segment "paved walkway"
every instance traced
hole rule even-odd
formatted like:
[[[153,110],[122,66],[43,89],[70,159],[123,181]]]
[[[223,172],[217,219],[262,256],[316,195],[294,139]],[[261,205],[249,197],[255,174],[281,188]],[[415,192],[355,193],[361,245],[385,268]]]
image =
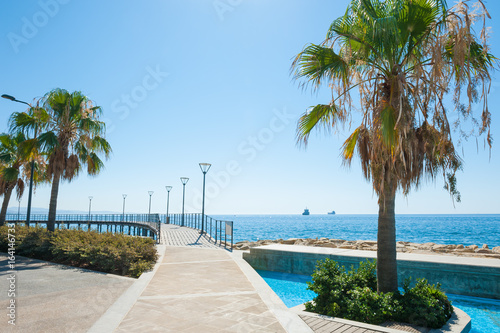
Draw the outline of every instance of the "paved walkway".
[[[285,332],[279,322],[264,303],[257,292],[227,252],[220,250],[178,247],[168,247],[159,267],[153,278],[130,311],[123,320],[115,332]]]
[[[158,246],[161,257],[154,270],[141,276],[143,286],[126,292],[92,328],[89,332],[204,332],[312,332],[298,316],[287,309],[281,301],[271,300],[268,295],[273,294],[270,288],[259,278],[265,286],[261,286],[253,274],[258,275],[241,257],[241,253],[234,253],[214,244],[204,237],[200,237],[199,232],[193,229],[171,225],[162,225],[162,245]]]
[[[186,246],[198,248],[221,248],[217,245],[215,245],[213,241],[209,241],[208,237],[200,235],[198,230],[185,227],[181,227],[176,225],[170,224],[162,224],[161,229],[161,243],[168,246]]]

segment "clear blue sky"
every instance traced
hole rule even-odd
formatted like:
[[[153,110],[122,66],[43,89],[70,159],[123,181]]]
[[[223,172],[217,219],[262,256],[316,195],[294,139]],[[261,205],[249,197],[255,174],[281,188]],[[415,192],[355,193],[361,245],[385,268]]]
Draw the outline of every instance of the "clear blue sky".
[[[103,108],[108,128],[108,139],[114,151],[103,172],[95,178],[83,174],[71,183],[61,183],[57,209],[88,210],[88,195],[93,195],[92,211],[122,211],[122,192],[127,194],[126,211],[148,212],[148,190],[153,190],[152,211],[165,213],[166,185],[173,185],[170,197],[170,212],[180,212],[182,199],[181,175],[191,178],[186,187],[186,212],[200,212],[202,175],[197,163],[208,162],[214,164],[207,175],[206,214],[260,214],[301,213],[306,206],[314,213],[323,214],[331,210],[346,214],[377,214],[377,199],[369,182],[363,179],[357,159],[350,170],[342,167],[338,151],[348,132],[337,135],[314,135],[307,149],[300,149],[294,141],[297,118],[311,105],[328,102],[330,93],[326,86],[318,94],[300,90],[291,79],[289,71],[292,58],[309,42],[321,43],[332,20],[343,14],[348,1],[244,0],[121,1],[29,0],[7,2],[3,5],[0,23],[1,80],[0,92],[29,102],[56,87],[82,91]],[[465,169],[457,176],[463,202],[454,206],[440,179],[412,192],[408,198],[397,197],[396,213],[500,213],[498,192],[500,159],[499,142],[494,143],[490,159],[481,139],[477,150],[475,141],[464,145]],[[500,79],[496,73],[489,99],[493,120],[492,131],[495,139],[500,136]],[[500,57],[500,5],[489,0],[492,52]],[[24,110],[24,105],[1,99],[0,104],[0,131],[5,131],[10,113]],[[32,206],[49,208],[50,185],[37,187]],[[27,203],[27,191],[20,203],[23,208]],[[17,207],[17,202],[12,199],[10,207]]]

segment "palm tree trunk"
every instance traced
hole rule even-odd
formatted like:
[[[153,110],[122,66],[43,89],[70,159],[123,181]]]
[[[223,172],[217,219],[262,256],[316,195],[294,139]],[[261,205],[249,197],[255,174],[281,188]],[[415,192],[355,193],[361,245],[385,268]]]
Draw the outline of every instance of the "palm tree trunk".
[[[392,186],[386,186],[384,193],[384,198],[379,198],[378,234],[377,247],[377,286],[378,292],[398,292],[398,287],[397,262],[396,257],[396,235],[395,212],[395,190],[392,189]]]
[[[55,229],[55,223],[57,204],[57,199],[59,186],[61,175],[62,174],[55,172],[53,178],[51,192],[50,202],[49,207],[49,212],[47,226],[47,230],[52,231],[56,230]]]
[[[0,226],[3,226],[5,222],[6,218],[6,214],[8,206],[12,192],[14,188],[15,187],[9,187],[5,193],[4,195],[4,199],[2,205],[2,207],[0,213]]]

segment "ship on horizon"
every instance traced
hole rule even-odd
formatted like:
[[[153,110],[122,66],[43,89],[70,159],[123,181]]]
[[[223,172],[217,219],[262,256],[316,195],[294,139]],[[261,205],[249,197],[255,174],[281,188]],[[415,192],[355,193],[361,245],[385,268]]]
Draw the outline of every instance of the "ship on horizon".
[[[309,209],[306,208],[302,214],[303,215],[310,215]]]
[[[326,213],[328,214],[335,215],[336,214],[334,210],[331,210],[333,211]]]

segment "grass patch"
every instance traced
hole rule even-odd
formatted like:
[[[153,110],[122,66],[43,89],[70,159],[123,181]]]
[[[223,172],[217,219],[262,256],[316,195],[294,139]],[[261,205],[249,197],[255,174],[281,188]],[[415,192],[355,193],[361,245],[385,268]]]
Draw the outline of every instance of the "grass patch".
[[[15,254],[19,255],[98,271],[137,278],[145,271],[152,269],[157,259],[157,253],[154,239],[127,236],[119,234],[90,232],[79,230],[60,229],[50,232],[42,227],[35,227],[15,226]],[[0,229],[0,252],[8,252],[8,227],[3,225]]]
[[[439,285],[430,285],[426,279],[418,279],[414,287],[410,287],[411,280],[405,281],[402,294],[398,293],[377,293],[376,262],[372,261],[361,262],[358,269],[351,268],[349,272],[333,260],[327,259],[318,263],[312,277],[313,282],[308,282],[308,289],[314,291],[317,295],[314,300],[305,304],[307,311],[373,324],[380,324],[387,321],[403,322],[425,327],[438,328],[443,326],[451,316],[453,308],[447,297],[441,290]]]

